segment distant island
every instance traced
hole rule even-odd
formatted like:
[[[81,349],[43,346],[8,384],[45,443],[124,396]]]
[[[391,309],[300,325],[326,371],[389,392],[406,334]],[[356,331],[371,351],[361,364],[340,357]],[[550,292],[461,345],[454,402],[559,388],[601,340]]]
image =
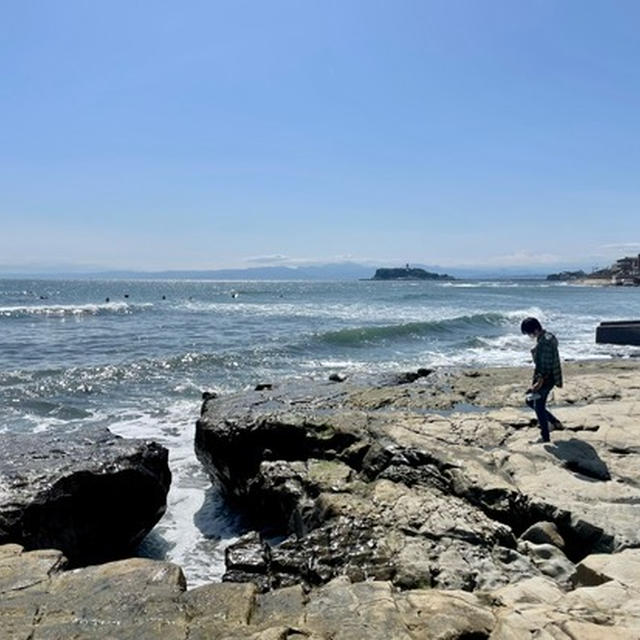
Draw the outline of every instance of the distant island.
[[[441,274],[427,271],[421,268],[409,268],[408,265],[404,268],[380,268],[376,270],[372,280],[454,280],[455,278],[447,274]]]
[[[619,259],[611,266],[601,269],[597,269],[588,274],[583,271],[564,271],[559,273],[549,274],[546,279],[549,281],[565,281],[580,284],[627,286],[640,286],[640,253],[638,256],[626,257]]]

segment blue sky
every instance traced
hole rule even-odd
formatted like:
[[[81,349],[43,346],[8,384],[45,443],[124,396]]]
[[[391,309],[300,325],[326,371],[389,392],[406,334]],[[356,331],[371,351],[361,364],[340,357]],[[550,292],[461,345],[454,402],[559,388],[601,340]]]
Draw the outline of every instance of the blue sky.
[[[0,265],[76,265],[143,269],[208,268],[338,261],[494,266],[603,265],[622,255],[640,252],[640,3],[634,0],[449,0],[121,2],[5,0],[2,4],[0,57]]]

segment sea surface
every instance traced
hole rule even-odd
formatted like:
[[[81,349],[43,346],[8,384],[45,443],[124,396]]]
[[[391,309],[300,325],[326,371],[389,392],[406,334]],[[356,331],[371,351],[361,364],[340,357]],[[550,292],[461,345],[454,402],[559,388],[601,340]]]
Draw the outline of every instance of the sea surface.
[[[537,281],[374,282],[370,281],[311,282],[219,281],[28,280],[0,279],[0,432],[35,432],[103,425],[122,436],[154,439],[169,448],[173,480],[166,514],[142,545],[138,553],[182,564],[190,586],[221,579],[225,547],[242,532],[242,521],[225,509],[193,454],[194,425],[199,414],[202,390],[226,393],[291,378],[325,379],[333,371],[356,375],[409,371],[419,367],[529,365],[530,340],[519,333],[521,319],[534,315],[559,338],[562,358],[574,360],[638,355],[638,348],[594,345],[595,326],[602,320],[639,318],[640,288],[587,287]]]

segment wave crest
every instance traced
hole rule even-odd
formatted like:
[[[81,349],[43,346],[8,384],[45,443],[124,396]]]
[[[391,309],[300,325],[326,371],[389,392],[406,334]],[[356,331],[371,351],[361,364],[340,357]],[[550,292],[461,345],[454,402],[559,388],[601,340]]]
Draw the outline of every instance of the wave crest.
[[[92,303],[73,305],[39,305],[5,306],[0,307],[0,317],[19,318],[34,316],[56,317],[91,316],[107,314],[115,314],[124,315],[134,313],[138,311],[153,307],[152,303],[133,304],[122,302],[107,302],[99,304]]]
[[[342,346],[357,346],[396,339],[415,338],[423,338],[431,335],[466,334],[485,331],[489,328],[496,328],[507,325],[513,322],[509,315],[495,312],[490,312],[481,314],[465,315],[431,321],[349,328],[325,332],[317,335],[316,339],[327,344]]]

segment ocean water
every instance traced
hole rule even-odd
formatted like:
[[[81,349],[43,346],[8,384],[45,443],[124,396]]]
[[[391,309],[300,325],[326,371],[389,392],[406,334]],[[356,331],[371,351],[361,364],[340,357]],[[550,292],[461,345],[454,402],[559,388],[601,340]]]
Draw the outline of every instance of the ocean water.
[[[140,547],[140,554],[169,560],[183,566],[190,586],[221,579],[225,547],[243,530],[238,518],[225,510],[193,454],[194,427],[204,390],[224,393],[291,378],[326,378],[330,373],[373,374],[436,366],[529,365],[530,341],[519,333],[520,320],[532,314],[557,335],[564,359],[588,359],[638,355],[639,348],[595,345],[595,326],[602,320],[639,318],[640,288],[598,288],[532,281],[374,282],[276,282],[37,280],[0,279],[0,431],[33,432],[103,425],[122,436],[154,439],[169,448],[173,481],[166,515]]]

